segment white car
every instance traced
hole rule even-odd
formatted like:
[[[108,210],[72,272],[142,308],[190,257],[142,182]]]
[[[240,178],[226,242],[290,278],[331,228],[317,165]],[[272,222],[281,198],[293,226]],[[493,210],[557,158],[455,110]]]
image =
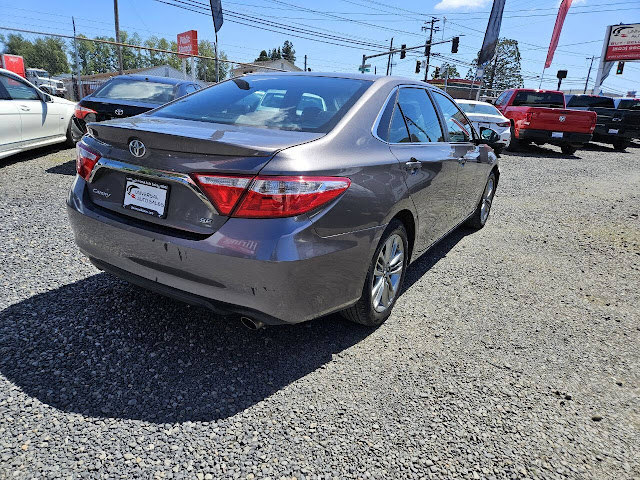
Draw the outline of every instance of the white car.
[[[5,69],[0,69],[0,159],[27,150],[57,143],[67,142],[69,146],[73,146],[70,128],[72,116],[74,112],[75,103],[43,92],[23,78]]]
[[[483,129],[487,128],[493,130],[498,134],[499,138],[496,142],[491,145],[498,154],[504,149],[509,146],[511,139],[511,126],[510,121],[499,112],[496,107],[488,103],[484,102],[469,100],[456,99],[456,102],[465,113],[478,133],[480,134]]]

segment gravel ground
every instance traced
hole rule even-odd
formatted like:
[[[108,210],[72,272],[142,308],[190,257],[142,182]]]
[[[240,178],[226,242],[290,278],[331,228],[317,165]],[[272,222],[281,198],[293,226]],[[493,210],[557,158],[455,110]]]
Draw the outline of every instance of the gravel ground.
[[[410,268],[407,287],[388,322],[374,331],[348,324],[335,315],[298,326],[249,331],[230,319],[216,318],[204,310],[157,297],[97,271],[77,252],[62,203],[74,175],[73,150],[45,149],[0,161],[0,478],[383,478],[561,478],[616,479],[640,478],[640,219],[640,147],[619,154],[606,147],[591,147],[569,158],[556,149],[537,149],[501,157],[501,181],[488,226],[479,232],[456,231]]]

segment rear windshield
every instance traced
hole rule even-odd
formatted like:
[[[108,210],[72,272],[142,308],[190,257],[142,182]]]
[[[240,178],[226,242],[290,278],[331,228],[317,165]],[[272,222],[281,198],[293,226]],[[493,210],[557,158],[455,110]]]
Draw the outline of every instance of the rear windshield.
[[[93,96],[106,99],[136,101],[161,105],[169,102],[174,99],[174,93],[175,85],[169,84],[158,83],[150,81],[119,78],[109,81],[94,92]]]
[[[575,95],[567,102],[567,107],[593,107],[610,108],[614,108],[614,102],[612,98],[606,97],[591,96],[587,95],[585,96]]]
[[[513,106],[526,106],[541,107],[560,108],[564,108],[564,97],[562,93],[542,92],[526,91],[522,91],[517,93],[512,103]]]
[[[151,113],[152,116],[193,120],[232,125],[252,126],[284,130],[325,133],[331,130],[370,85],[370,81],[354,79],[301,76],[280,76],[256,75],[228,80],[184,98]]]
[[[497,115],[501,115],[499,111],[492,105],[484,103],[478,104],[462,103],[458,103],[458,106],[466,113],[471,114],[475,113],[478,114]]]
[[[627,99],[623,100],[620,100],[618,107],[618,109],[640,109],[640,99]]]

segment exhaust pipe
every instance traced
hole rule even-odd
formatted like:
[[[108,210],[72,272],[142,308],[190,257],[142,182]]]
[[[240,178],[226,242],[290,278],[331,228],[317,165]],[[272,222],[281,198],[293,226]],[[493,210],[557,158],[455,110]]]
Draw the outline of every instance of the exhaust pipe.
[[[249,318],[249,317],[242,316],[240,319],[241,324],[250,330],[256,331],[264,327],[265,324],[263,322]]]

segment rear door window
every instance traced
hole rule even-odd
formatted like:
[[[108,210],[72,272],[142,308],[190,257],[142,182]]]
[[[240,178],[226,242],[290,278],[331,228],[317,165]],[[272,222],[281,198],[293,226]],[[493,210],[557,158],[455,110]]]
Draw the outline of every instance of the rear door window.
[[[404,117],[409,134],[410,142],[415,143],[440,142],[444,141],[442,130],[437,113],[426,91],[421,88],[411,88],[408,87],[400,89],[398,99],[398,105]]]

